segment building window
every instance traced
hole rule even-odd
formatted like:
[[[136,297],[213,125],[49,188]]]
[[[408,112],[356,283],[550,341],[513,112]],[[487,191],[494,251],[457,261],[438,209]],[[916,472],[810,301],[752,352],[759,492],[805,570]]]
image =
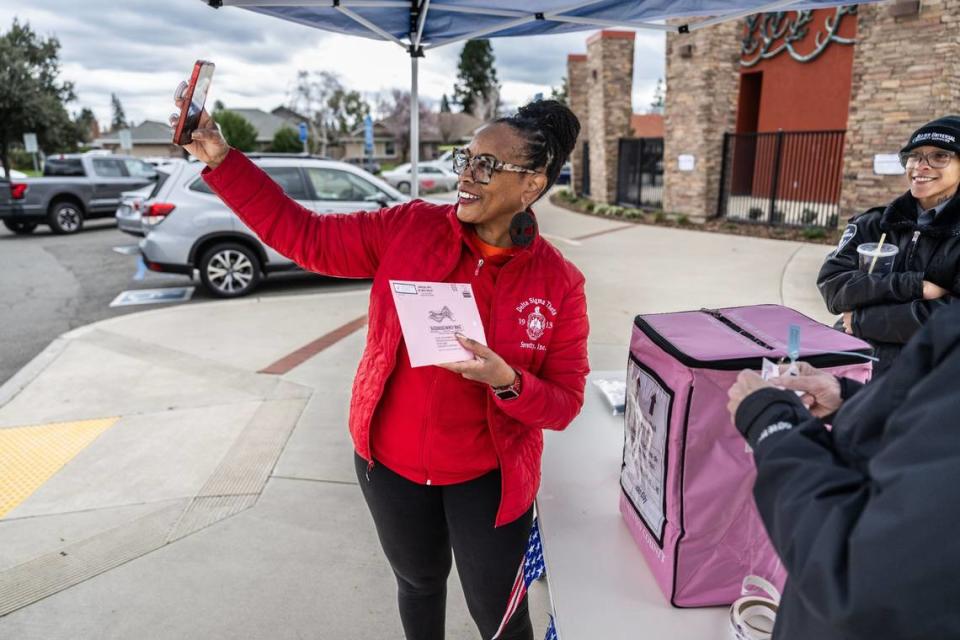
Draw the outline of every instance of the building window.
[[[396,156],[396,150],[394,141],[386,141],[384,144],[384,155],[388,157],[392,157]]]

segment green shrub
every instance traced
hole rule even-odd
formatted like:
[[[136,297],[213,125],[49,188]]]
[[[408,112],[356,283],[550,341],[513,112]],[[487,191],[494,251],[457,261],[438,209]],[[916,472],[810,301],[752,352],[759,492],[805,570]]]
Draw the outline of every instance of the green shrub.
[[[685,214],[681,214],[677,219],[677,223],[680,225],[685,226],[691,224],[689,217]]]
[[[805,225],[810,225],[814,223],[818,218],[818,212],[814,210],[809,208],[805,208],[801,215],[801,222]]]
[[[661,211],[657,211],[654,216],[654,222],[660,224],[665,222],[668,218],[665,212]]]
[[[825,229],[818,227],[807,227],[802,230],[803,237],[809,240],[817,240],[825,238],[828,235]]]
[[[595,203],[591,201],[587,203],[585,207],[586,211],[592,213],[595,211],[596,207],[596,203]]]
[[[764,213],[763,209],[756,207],[752,207],[748,212],[748,216],[750,220],[755,221],[759,220],[763,217]]]

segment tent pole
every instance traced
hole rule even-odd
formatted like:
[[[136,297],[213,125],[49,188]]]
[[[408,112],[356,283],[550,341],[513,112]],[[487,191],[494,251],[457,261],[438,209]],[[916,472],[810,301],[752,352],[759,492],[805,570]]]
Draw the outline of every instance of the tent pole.
[[[411,53],[411,86],[410,109],[410,147],[411,177],[410,194],[413,199],[419,197],[419,173],[418,169],[419,157],[419,107],[418,84],[418,55]]]

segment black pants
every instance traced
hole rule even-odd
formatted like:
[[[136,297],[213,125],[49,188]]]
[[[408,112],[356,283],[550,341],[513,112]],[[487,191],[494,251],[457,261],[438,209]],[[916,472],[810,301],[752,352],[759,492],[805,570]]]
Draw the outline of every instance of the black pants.
[[[381,545],[397,579],[400,615],[407,640],[443,640],[446,603],[446,584],[454,556],[469,610],[484,640],[490,640],[501,624],[526,547],[532,523],[532,508],[519,519],[496,529],[494,522],[500,499],[500,472],[496,471],[465,483],[443,486],[423,486],[407,480],[378,463],[367,476],[367,462],[355,454],[357,474],[363,494],[374,520]],[[525,597],[500,636],[504,640],[532,640],[533,632]]]

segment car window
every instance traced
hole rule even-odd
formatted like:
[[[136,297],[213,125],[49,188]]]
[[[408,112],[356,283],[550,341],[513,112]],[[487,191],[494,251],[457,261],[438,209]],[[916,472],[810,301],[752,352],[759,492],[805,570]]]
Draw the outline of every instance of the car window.
[[[157,175],[155,168],[149,164],[143,161],[135,159],[124,159],[123,162],[126,167],[129,176],[134,177],[152,178]]]
[[[441,174],[442,172],[438,169],[434,167],[430,166],[422,166],[418,168],[420,173],[425,174]]]
[[[297,167],[280,167],[269,166],[265,167],[261,167],[283,190],[290,197],[297,200],[308,200],[309,196],[300,171]]]
[[[76,177],[85,177],[85,172],[80,158],[65,159],[49,158],[45,161],[43,174],[46,176]]]
[[[213,192],[210,188],[202,178],[203,177],[198,177],[190,184],[189,189],[196,192],[208,194],[213,194]]]
[[[162,171],[158,171],[157,174],[157,179],[147,199],[151,199],[156,197],[164,183],[168,180],[171,175]]]
[[[119,160],[114,159],[96,158],[92,162],[95,173],[99,176],[104,177],[125,177],[123,166]]]
[[[317,200],[342,201],[361,201],[369,197],[376,196],[381,193],[379,188],[354,174],[339,170],[322,168],[308,168],[307,172],[315,192]]]

